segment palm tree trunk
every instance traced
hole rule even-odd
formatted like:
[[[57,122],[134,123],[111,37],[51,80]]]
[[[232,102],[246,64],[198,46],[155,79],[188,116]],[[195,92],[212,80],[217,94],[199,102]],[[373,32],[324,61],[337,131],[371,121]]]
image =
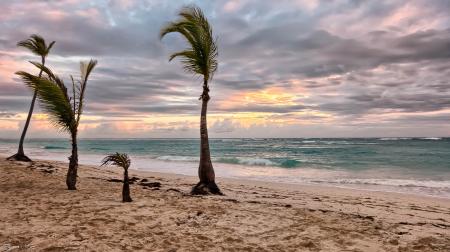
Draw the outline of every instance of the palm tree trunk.
[[[73,133],[72,134],[72,154],[69,158],[69,167],[66,178],[66,184],[68,188],[68,190],[76,190],[77,171],[78,167],[78,161],[77,140],[77,133],[75,132]]]
[[[198,173],[200,181],[192,190],[191,194],[206,194],[210,193],[215,194],[222,194],[215,182],[215,175],[211,160],[210,154],[208,134],[207,125],[207,106],[209,99],[210,101],[208,82],[204,79],[203,92],[200,98],[202,101],[202,105],[200,127],[200,160]]]
[[[132,202],[132,199],[130,195],[129,177],[128,176],[128,169],[125,169],[124,172],[124,178],[122,194],[123,202]]]
[[[27,162],[31,162],[32,160],[25,155],[23,146],[26,134],[31,120],[37,95],[37,91],[34,91],[34,92],[28,115],[21,136],[19,143],[18,152],[14,155],[7,158],[7,160],[14,160]],[[45,63],[45,59],[43,56],[41,61],[42,61],[43,66]],[[41,78],[43,71],[41,68],[39,75]]]

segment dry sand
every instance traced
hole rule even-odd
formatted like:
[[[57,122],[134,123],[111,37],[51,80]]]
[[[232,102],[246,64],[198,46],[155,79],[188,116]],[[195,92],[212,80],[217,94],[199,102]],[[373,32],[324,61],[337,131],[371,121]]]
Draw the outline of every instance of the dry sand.
[[[325,187],[292,185],[223,179],[219,178],[218,183],[226,196],[191,196],[187,194],[197,178],[167,174],[131,171],[131,175],[139,179],[131,187],[133,203],[121,203],[121,183],[107,180],[121,178],[122,171],[117,168],[79,167],[78,191],[67,191],[65,185],[65,175],[67,164],[47,161],[39,161],[32,163],[9,162],[0,157],[0,251],[136,251],[140,250],[147,251],[450,251],[450,200],[401,194],[361,191]],[[160,187],[140,185],[141,179],[161,183]]]

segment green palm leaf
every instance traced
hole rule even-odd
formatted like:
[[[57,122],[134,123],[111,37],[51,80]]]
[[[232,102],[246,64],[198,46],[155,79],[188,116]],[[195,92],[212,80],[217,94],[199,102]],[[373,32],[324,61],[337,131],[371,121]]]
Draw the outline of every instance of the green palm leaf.
[[[91,60],[87,63],[83,62],[80,63],[82,81],[77,82],[80,84],[76,86],[72,78],[73,86],[73,97],[69,96],[68,91],[63,81],[47,67],[40,63],[34,62],[30,62],[45,73],[48,77],[39,77],[23,71],[17,72],[17,73],[26,85],[37,92],[37,96],[43,108],[49,115],[51,121],[54,125],[62,130],[72,133],[76,133],[82,112],[84,96],[87,82],[91,72],[97,64],[97,60]]]
[[[67,99],[69,99],[68,95],[67,94],[67,89],[65,86],[63,81],[47,67],[40,63],[36,62],[29,62],[32,64],[42,71],[47,74],[48,78],[54,82],[63,92],[66,96]]]
[[[212,29],[202,11],[197,6],[186,6],[179,13],[180,19],[177,21],[168,23],[166,26],[161,29],[160,34],[161,39],[166,35],[170,33],[179,33],[186,39],[190,46],[187,50],[174,53],[169,57],[169,61],[170,61],[177,57],[181,58],[181,62],[183,63],[184,70],[191,73],[203,75],[205,80],[211,80],[218,67],[218,63],[217,59],[218,53],[218,49],[216,44],[216,40],[213,36]]]
[[[46,57],[53,46],[55,42],[56,41],[53,41],[47,46],[45,41],[43,37],[39,36],[40,35],[32,34],[29,39],[23,40],[18,42],[17,45],[28,49],[33,53],[42,57]]]
[[[131,163],[131,161],[127,154],[124,153],[120,153],[116,152],[115,154],[111,154],[105,157],[102,161],[102,166],[109,164],[110,164],[121,167],[125,169],[127,169],[130,167]]]
[[[50,121],[57,127],[64,131],[71,132],[75,129],[75,117],[67,94],[67,90],[63,84],[58,84],[51,78],[38,77],[34,75],[21,71],[16,73],[23,81],[30,88],[37,92],[37,96],[43,108],[49,115]]]

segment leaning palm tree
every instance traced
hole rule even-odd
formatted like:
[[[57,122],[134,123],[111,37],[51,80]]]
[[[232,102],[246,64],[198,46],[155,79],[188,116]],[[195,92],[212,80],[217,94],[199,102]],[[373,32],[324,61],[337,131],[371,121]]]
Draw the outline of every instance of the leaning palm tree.
[[[29,49],[32,53],[41,57],[41,64],[45,66],[45,60],[50,50],[56,41],[52,41],[47,47],[45,40],[39,35],[33,34],[28,39],[18,42],[17,46],[23,47]],[[36,100],[37,92],[35,91],[32,99],[27,118],[20,138],[19,145],[17,153],[12,156],[7,158],[9,160],[13,160],[30,162],[32,160],[25,155],[23,146],[25,137],[28,129],[33,112],[34,108],[35,100]],[[42,71],[41,69],[38,76],[41,77],[42,75]]]
[[[127,154],[123,153],[120,153],[116,152],[115,154],[111,154],[105,157],[102,161],[102,166],[105,165],[110,164],[121,167],[124,169],[123,189],[122,192],[122,201],[125,202],[132,202],[132,199],[130,195],[130,190],[128,172],[128,168],[130,167],[131,161]]]
[[[210,153],[207,126],[207,104],[210,99],[208,82],[212,80],[213,76],[217,69],[218,65],[217,57],[218,55],[218,49],[216,43],[217,39],[213,38],[212,28],[200,8],[192,5],[183,8],[179,13],[179,20],[169,23],[161,29],[160,34],[161,40],[166,34],[173,33],[179,33],[187,40],[189,47],[185,50],[173,53],[169,58],[169,62],[175,58],[180,57],[186,72],[197,74],[203,77],[203,91],[199,98],[202,102],[200,128],[200,135],[201,139],[200,148],[200,160],[198,173],[200,181],[192,190],[192,194],[222,194],[215,182],[215,175],[211,160]]]
[[[77,134],[81,115],[83,111],[83,105],[86,87],[89,76],[97,63],[94,59],[89,62],[80,62],[81,76],[81,80],[75,81],[71,75],[72,85],[72,92],[70,96],[64,82],[48,68],[41,63],[31,62],[48,75],[45,77],[40,77],[21,71],[17,73],[28,87],[35,91],[43,109],[47,112],[52,123],[62,131],[70,133],[72,145],[72,154],[69,158],[69,167],[66,179],[66,183],[69,190],[76,190],[76,186],[78,163]]]

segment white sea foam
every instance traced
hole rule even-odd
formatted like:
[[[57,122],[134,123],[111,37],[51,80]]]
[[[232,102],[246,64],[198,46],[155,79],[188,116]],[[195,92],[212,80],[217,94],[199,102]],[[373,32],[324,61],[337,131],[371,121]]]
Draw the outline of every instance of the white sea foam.
[[[249,158],[239,157],[238,159],[237,157],[238,163],[239,164],[249,165],[264,166],[275,166],[275,163],[267,159],[261,158]]]
[[[239,138],[234,139],[230,138],[231,139],[217,139],[220,140],[222,142],[241,142],[244,140],[242,139],[237,139]]]
[[[157,160],[168,161],[181,161],[190,162],[199,161],[199,157],[183,156],[160,156],[156,158]]]
[[[233,164],[238,164],[252,166],[276,166],[277,164],[267,159],[262,158],[242,157],[225,157],[221,158],[211,158],[216,162],[220,163]],[[199,157],[184,156],[161,156],[154,158],[157,160],[163,161],[186,162],[197,162],[199,161]]]
[[[319,180],[313,180],[310,182],[325,183],[347,184],[370,185],[381,185],[388,186],[409,187],[422,187],[435,188],[450,189],[450,180],[441,181],[433,180],[422,180],[400,179],[371,179],[356,178],[352,179],[341,179]]]
[[[403,137],[383,137],[385,138],[379,138],[378,140],[385,141],[389,141],[404,140],[410,140],[413,138]]]
[[[437,137],[425,137],[420,139],[427,140],[440,140],[443,138]]]
[[[440,137],[427,137],[417,138],[401,137],[385,137],[383,138],[378,138],[378,140],[384,141],[388,141],[405,140],[410,140],[414,139],[427,140],[442,140],[442,138]]]

